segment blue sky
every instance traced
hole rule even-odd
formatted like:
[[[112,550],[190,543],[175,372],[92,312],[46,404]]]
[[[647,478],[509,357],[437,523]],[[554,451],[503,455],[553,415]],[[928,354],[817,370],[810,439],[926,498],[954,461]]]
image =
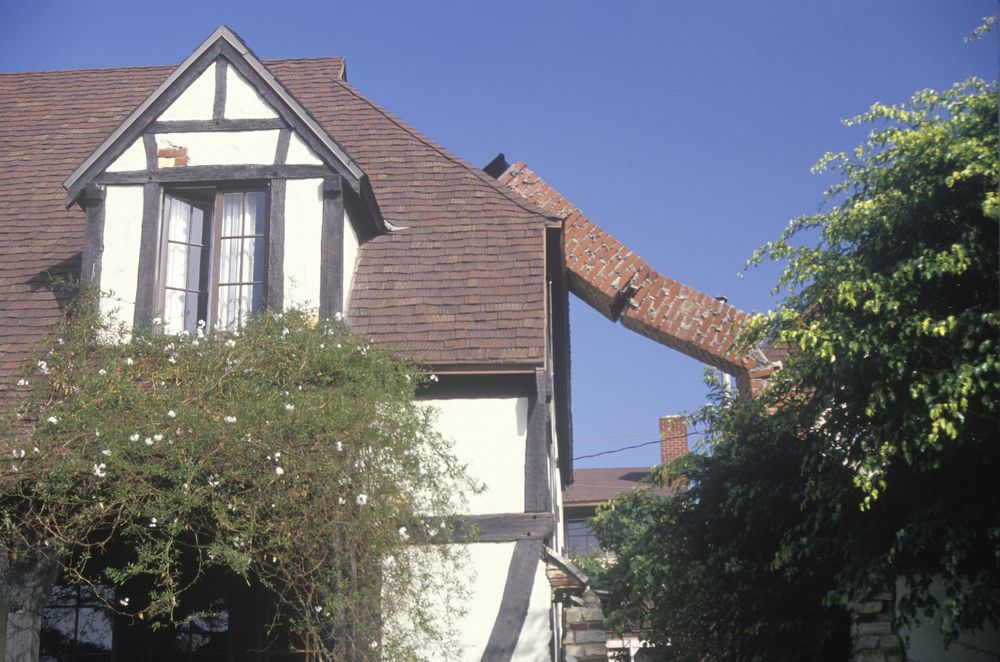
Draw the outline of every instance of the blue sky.
[[[841,2],[681,0],[666,2],[334,2],[6,2],[0,32],[0,71],[15,71],[178,63],[222,22],[236,30],[262,59],[345,55],[351,84],[466,160],[482,167],[502,150],[511,162],[521,159],[592,218],[665,274],[752,311],[774,306],[769,292],[778,271],[772,266],[736,277],[755,248],[777,236],[790,218],[816,211],[829,180],[810,174],[810,167],[824,152],[850,149],[863,138],[863,130],[843,128],[839,120],[864,111],[873,101],[899,103],[919,88],[941,88],[972,75],[997,78],[997,36],[966,45],[962,38],[998,7],[996,0],[846,0]],[[573,392],[577,456],[655,440],[659,415],[695,410],[705,399],[701,365],[603,319],[578,301],[572,302]],[[658,461],[655,445],[577,462],[577,466],[645,466]]]

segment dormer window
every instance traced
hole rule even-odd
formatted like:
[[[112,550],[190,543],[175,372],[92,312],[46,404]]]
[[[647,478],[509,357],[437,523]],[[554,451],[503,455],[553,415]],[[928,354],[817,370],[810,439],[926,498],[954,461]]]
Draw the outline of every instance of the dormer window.
[[[160,260],[160,285],[163,328],[166,333],[196,332],[200,320],[216,330],[234,331],[240,329],[251,314],[263,310],[266,292],[268,228],[266,193],[261,189],[240,190],[208,188],[186,188],[164,192]]]

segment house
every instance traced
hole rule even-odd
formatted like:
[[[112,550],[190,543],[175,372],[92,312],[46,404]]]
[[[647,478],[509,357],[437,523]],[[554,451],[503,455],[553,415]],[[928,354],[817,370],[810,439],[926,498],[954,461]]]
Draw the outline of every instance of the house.
[[[462,660],[551,660],[560,656],[565,602],[587,589],[579,579],[567,579],[556,551],[563,546],[559,512],[561,490],[572,480],[567,297],[562,223],[366,99],[346,81],[345,62],[339,58],[261,61],[235,33],[221,26],[177,66],[0,74],[0,399],[18,398],[17,375],[60,317],[62,302],[49,283],[53,275],[78,274],[108,294],[100,304],[107,314],[134,328],[161,322],[166,333],[190,332],[201,319],[216,329],[234,329],[252,312],[303,306],[322,318],[343,315],[356,331],[426,366],[438,377],[422,397],[440,411],[438,427],[488,490],[472,497],[464,518],[479,534],[466,542],[473,572],[456,579],[467,583],[472,608],[460,624]],[[127,659],[144,644],[97,617],[95,605],[72,591],[55,593],[48,608],[70,612],[74,630],[60,633],[98,659]],[[9,659],[37,659],[45,593],[0,606],[7,623]],[[227,643],[217,659],[259,659]],[[236,614],[212,633],[239,629]],[[210,659],[189,649],[184,659]],[[84,659],[71,651],[57,659]]]

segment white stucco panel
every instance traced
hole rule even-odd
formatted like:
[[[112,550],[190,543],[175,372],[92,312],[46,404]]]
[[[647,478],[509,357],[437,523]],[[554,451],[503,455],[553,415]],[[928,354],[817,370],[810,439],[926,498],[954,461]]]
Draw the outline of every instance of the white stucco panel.
[[[226,79],[226,98],[223,116],[227,119],[248,119],[277,118],[278,114],[274,110],[259,94],[231,65],[227,68]]]
[[[286,159],[286,164],[307,165],[323,165],[322,161],[294,131],[290,137],[289,147]]]
[[[212,120],[215,89],[215,63],[213,63],[200,75],[181,94],[157,119],[161,121],[204,120]]]
[[[459,546],[465,554],[466,561],[461,568],[446,566],[434,569],[440,577],[452,577],[466,592],[463,606],[465,613],[457,616],[444,608],[444,596],[429,592],[420,596],[422,604],[434,621],[435,630],[453,633],[458,640],[456,649],[452,649],[453,659],[463,662],[480,662],[494,626],[502,598],[515,543],[478,543]],[[418,653],[430,659],[437,659],[435,652],[439,649],[432,642],[420,640],[419,634],[408,639]],[[397,633],[410,632],[412,624],[407,622],[407,607],[404,603],[397,614],[398,621],[385,623],[388,630],[396,629]],[[543,652],[548,649],[543,643]]]
[[[512,662],[549,662],[551,658],[550,641],[552,634],[550,616],[552,606],[550,592],[550,585],[546,575],[544,562],[540,561],[536,569],[532,586],[532,590],[525,621],[512,657]]]
[[[146,161],[145,150],[142,138],[138,138],[105,170],[109,172],[129,171],[146,170]]]
[[[357,235],[350,220],[350,216],[345,209],[344,218],[343,248],[342,297],[342,310],[347,312],[351,293],[359,248],[359,244]]]
[[[138,264],[143,212],[143,186],[108,186],[106,190],[104,231],[103,242],[104,248],[101,258],[101,271],[100,288],[104,295],[101,300],[101,311],[113,325],[120,322],[131,325],[134,316],[135,296],[138,278]]]
[[[483,493],[469,495],[468,514],[524,512],[524,469],[528,406],[528,397],[509,397],[504,398],[463,398],[427,400],[423,403],[438,409],[438,415],[435,427],[444,437],[454,441],[453,452],[459,461],[466,465],[470,474],[487,486]]]
[[[321,253],[323,202],[322,179],[287,180],[285,193],[284,284],[284,304],[286,308],[298,307],[309,309],[318,307],[320,294]]]
[[[187,150],[188,166],[215,165],[269,165],[274,163],[279,134],[279,130],[262,130],[264,131],[197,132],[156,134],[157,149],[172,148],[183,148]],[[161,161],[161,167],[170,167],[174,164],[172,158]]]

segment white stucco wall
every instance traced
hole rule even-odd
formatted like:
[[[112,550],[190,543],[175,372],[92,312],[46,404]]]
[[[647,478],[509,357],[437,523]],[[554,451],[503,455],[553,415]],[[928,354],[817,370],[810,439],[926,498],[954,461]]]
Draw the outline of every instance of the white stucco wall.
[[[156,135],[157,149],[182,147],[187,149],[188,166],[217,165],[269,165],[274,163],[279,130],[263,130],[261,131],[240,131],[169,133]],[[174,159],[161,159],[160,167],[171,167]]]
[[[278,117],[277,113],[271,108],[251,85],[231,66],[226,71],[226,98],[223,116],[227,119],[250,119],[273,118]]]
[[[286,159],[286,164],[305,165],[323,165],[322,161],[308,146],[297,133],[292,133],[290,138],[289,147]]]
[[[906,659],[910,662],[934,662],[940,660],[951,662],[986,662],[1000,658],[1000,631],[994,629],[966,632],[946,649],[939,631],[937,620],[929,620],[914,628],[900,627],[897,632],[903,639],[906,650]],[[936,582],[931,585],[931,592],[940,600],[945,598],[944,584]],[[907,592],[905,582],[899,579],[896,588],[896,595],[902,597]]]
[[[321,252],[323,204],[322,189],[322,179],[287,180],[285,193],[284,284],[284,304],[286,308],[299,307],[309,309],[318,307],[320,294]]]
[[[342,289],[342,306],[341,310],[347,311],[351,293],[359,248],[358,238],[351,222],[349,214],[345,210],[344,217],[343,248]]]
[[[469,496],[469,506],[466,514],[511,513],[524,511],[524,467],[527,426],[528,397],[508,397],[503,398],[463,398],[427,400],[423,403],[438,409],[438,415],[435,427],[445,437],[454,441],[454,453],[459,461],[467,466],[471,476],[487,484],[484,493]]]
[[[146,156],[142,138],[137,138],[106,170],[110,172],[146,170]]]
[[[100,289],[106,295],[101,298],[101,311],[113,323],[125,323],[131,326],[134,314],[143,211],[143,186],[108,186],[105,194],[104,249],[101,258],[101,270]]]
[[[550,639],[552,635],[550,619],[551,609],[551,589],[546,575],[544,562],[539,561],[535,573],[528,610],[524,624],[512,657],[512,662],[550,662]]]
[[[212,119],[215,87],[215,64],[213,62],[157,119],[161,121],[204,120]]]

